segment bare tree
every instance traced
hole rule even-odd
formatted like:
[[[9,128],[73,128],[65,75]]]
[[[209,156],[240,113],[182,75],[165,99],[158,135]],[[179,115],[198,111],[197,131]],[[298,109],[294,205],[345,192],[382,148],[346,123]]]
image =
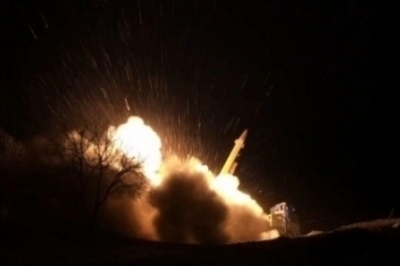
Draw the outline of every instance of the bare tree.
[[[9,171],[12,166],[12,164],[18,164],[23,158],[25,154],[25,150],[23,145],[19,142],[17,141],[11,136],[6,133],[1,129],[0,130],[0,168],[2,172]]]
[[[22,161],[25,155],[25,151],[24,147],[21,143],[17,141],[11,136],[7,134],[0,128],[0,221],[3,222],[6,220],[8,211],[7,207],[3,205],[5,200],[3,199],[6,189],[7,182],[11,180],[7,179],[14,173],[14,170],[19,169]]]
[[[72,166],[79,190],[79,194],[81,206],[88,219],[89,227],[91,231],[96,227],[98,220],[99,212],[104,203],[111,197],[119,195],[128,195],[133,198],[143,192],[146,184],[144,175],[142,171],[142,163],[136,158],[131,158],[127,156],[115,147],[114,143],[100,127],[96,126],[85,126],[77,130],[71,131],[62,135],[61,142],[52,153],[51,162],[59,166],[61,165]]]

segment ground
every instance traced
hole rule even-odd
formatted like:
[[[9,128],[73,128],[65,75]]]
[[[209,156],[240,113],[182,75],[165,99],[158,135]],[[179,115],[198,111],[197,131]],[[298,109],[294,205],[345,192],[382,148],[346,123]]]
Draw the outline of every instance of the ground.
[[[1,249],[1,265],[356,265],[400,265],[400,219],[381,220],[351,225],[340,228],[331,232],[317,232],[293,239],[281,238],[269,241],[214,246],[210,245],[192,245],[161,243],[103,236],[91,239],[72,239],[65,235],[65,241],[60,240],[60,236],[56,237],[31,234],[20,230],[18,237],[11,237],[8,230],[8,237]]]

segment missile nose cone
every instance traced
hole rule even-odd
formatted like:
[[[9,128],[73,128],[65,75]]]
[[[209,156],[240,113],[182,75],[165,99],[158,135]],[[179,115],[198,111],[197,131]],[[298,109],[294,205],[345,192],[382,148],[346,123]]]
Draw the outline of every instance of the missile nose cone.
[[[248,133],[248,129],[244,130],[244,131],[241,135],[239,139],[241,139],[243,142],[246,138]]]

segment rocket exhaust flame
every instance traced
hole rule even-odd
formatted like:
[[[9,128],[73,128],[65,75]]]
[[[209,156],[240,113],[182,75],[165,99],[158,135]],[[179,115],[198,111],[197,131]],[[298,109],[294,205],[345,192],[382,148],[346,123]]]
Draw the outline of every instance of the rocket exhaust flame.
[[[192,243],[226,243],[261,240],[266,238],[265,232],[267,228],[265,214],[261,206],[249,195],[239,190],[239,179],[232,174],[236,165],[234,161],[238,153],[243,146],[247,133],[246,129],[238,140],[220,174],[216,176],[208,168],[197,159],[193,157],[187,160],[182,160],[175,156],[162,160],[160,139],[156,132],[139,117],[130,117],[127,122],[117,127],[111,126],[107,132],[107,136],[112,143],[114,152],[123,154],[129,158],[143,162],[143,172],[147,177],[153,191],[152,196],[145,195],[140,204],[134,203],[129,211],[137,214],[127,215],[126,219],[135,224],[136,236],[144,236],[148,238],[166,241]],[[109,205],[118,208],[115,202]],[[148,234],[155,234],[151,238]],[[146,230],[153,233],[145,233]],[[111,164],[115,167],[119,166]]]

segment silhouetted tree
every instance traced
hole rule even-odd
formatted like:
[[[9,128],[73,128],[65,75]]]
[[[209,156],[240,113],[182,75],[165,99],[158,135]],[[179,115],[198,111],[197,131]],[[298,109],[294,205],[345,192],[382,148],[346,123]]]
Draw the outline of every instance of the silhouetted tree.
[[[115,196],[128,195],[131,197],[137,197],[143,191],[146,183],[144,175],[142,171],[142,163],[135,158],[130,158],[117,149],[104,130],[99,126],[95,126],[91,124],[83,126],[76,130],[63,134],[57,145],[50,151],[47,157],[47,162],[59,167],[59,166],[72,167],[78,188],[80,200],[80,204],[89,221],[89,230],[91,231],[96,227],[98,220],[99,212],[104,203],[111,197]]]
[[[6,133],[1,129],[0,130],[0,171],[3,173],[10,168],[12,164],[16,164],[22,161],[23,158],[25,154],[25,150],[23,145],[19,142],[17,141],[11,136]]]
[[[6,206],[4,206],[4,194],[6,189],[5,187],[9,177],[12,175],[13,171],[20,168],[23,159],[25,155],[25,151],[24,147],[21,143],[17,141],[11,136],[6,133],[0,128],[0,220],[5,221],[7,217],[8,210]]]

